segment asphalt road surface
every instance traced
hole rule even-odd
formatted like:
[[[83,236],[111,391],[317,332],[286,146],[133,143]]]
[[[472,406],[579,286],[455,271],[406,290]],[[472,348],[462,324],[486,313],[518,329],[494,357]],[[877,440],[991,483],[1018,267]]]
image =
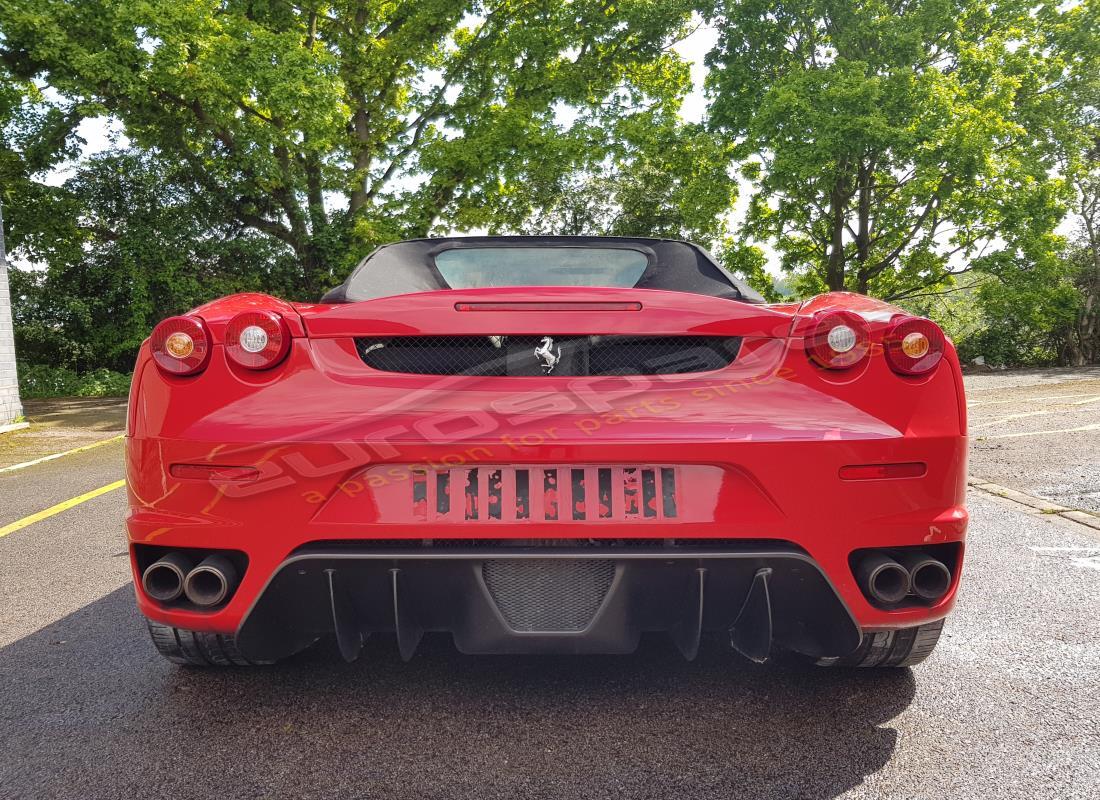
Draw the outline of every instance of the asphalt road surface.
[[[400,663],[393,640],[372,638],[359,662],[346,666],[329,642],[276,667],[241,671],[196,671],[176,667],[156,656],[134,605],[121,523],[125,496],[115,489],[0,535],[0,798],[384,797],[389,798],[836,798],[1096,798],[1100,792],[1100,530],[981,493],[970,496],[972,523],[960,602],[933,657],[913,670],[869,671],[812,670],[788,662],[755,666],[710,640],[694,663],[685,663],[668,641],[653,639],[630,657],[538,658],[461,656],[442,636],[426,640],[411,663]],[[1093,430],[1064,431],[1100,423],[1100,405],[1067,405],[1100,394],[1100,372],[978,376],[970,380],[975,446],[971,474],[1028,491],[1045,490],[1067,505],[1096,508],[1099,448]],[[0,533],[42,511],[116,482],[122,477],[120,441],[107,442],[64,457],[0,473]],[[42,456],[42,431],[78,446],[116,436],[120,408],[80,408],[76,425],[39,428],[0,447],[0,468]],[[47,419],[58,407],[38,406],[31,418]],[[99,426],[94,437],[79,427]]]

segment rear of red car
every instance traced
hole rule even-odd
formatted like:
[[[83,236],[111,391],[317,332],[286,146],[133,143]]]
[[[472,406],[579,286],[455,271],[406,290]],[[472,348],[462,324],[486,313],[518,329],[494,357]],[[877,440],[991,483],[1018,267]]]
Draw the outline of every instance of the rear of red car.
[[[391,634],[407,658],[425,631],[449,632],[464,653],[632,652],[644,632],[666,633],[689,658],[706,631],[727,631],[735,648],[758,661],[780,647],[829,663],[906,664],[926,655],[955,599],[965,530],[965,412],[957,358],[934,325],[864,296],[833,293],[799,304],[773,305],[657,288],[566,286],[428,290],[350,302],[292,305],[261,295],[231,296],[164,323],[142,349],[134,379],[128,434],[129,533],[139,604],[163,653],[186,663],[273,662],[333,633],[345,657],[354,658],[366,635]]]

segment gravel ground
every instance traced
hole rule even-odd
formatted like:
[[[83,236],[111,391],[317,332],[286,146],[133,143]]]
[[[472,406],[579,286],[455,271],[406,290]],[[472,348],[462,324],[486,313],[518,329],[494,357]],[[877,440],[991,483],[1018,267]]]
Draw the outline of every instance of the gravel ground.
[[[1100,515],[1100,368],[983,373],[966,376],[971,442],[969,473],[975,478],[996,483],[1039,496],[1063,505]]]

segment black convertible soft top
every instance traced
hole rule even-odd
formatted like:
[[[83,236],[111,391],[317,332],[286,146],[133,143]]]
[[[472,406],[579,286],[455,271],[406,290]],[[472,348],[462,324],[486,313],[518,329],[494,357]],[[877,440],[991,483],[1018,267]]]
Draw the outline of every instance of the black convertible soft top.
[[[753,303],[766,302],[756,291],[721,267],[705,249],[684,241],[651,238],[562,236],[472,236],[434,238],[403,241],[381,246],[361,261],[342,285],[328,292],[321,300],[325,303],[349,303],[418,292],[457,288],[449,285],[436,263],[436,256],[446,251],[468,248],[585,248],[634,251],[645,256],[646,262],[633,288],[679,291]]]

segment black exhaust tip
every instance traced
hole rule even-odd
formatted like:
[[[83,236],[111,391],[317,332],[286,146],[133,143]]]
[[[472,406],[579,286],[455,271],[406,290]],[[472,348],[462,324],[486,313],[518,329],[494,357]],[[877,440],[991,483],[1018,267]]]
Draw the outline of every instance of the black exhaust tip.
[[[859,563],[856,573],[861,589],[871,599],[882,605],[893,605],[904,599],[910,590],[910,573],[901,564],[883,553],[869,553]]]
[[[183,594],[185,579],[195,563],[192,558],[180,552],[171,552],[146,568],[142,575],[142,587],[148,596],[162,603],[167,603],[177,599]]]
[[[910,551],[900,556],[899,560],[910,573],[910,588],[913,594],[924,601],[933,602],[944,596],[950,587],[952,577],[949,569],[944,563],[923,553]]]
[[[211,607],[222,603],[235,588],[238,579],[237,572],[231,561],[224,556],[215,554],[209,556],[188,572],[183,582],[183,590],[188,600],[200,607]]]

